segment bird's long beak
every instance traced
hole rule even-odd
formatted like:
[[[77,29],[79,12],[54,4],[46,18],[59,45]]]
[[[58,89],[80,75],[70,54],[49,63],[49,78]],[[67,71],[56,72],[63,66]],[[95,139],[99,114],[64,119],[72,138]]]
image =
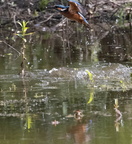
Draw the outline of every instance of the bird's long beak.
[[[47,6],[47,9],[55,9],[55,6]]]

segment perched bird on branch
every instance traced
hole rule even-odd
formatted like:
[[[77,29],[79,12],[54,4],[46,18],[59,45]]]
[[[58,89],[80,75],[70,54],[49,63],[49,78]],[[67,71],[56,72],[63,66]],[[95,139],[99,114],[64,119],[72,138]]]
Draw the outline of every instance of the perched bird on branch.
[[[85,17],[84,18],[83,12],[83,8],[81,4],[73,0],[68,0],[69,4],[69,6],[57,5],[55,5],[55,7],[61,14],[70,19],[76,21],[85,25],[88,25],[89,24]]]

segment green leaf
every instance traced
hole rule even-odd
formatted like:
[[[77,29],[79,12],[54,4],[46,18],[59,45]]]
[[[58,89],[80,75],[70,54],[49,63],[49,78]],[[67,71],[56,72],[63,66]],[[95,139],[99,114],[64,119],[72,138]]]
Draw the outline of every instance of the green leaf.
[[[22,26],[25,27],[25,21],[22,21]]]
[[[91,92],[90,95],[89,101],[86,103],[88,104],[92,102],[94,97],[94,92]]]
[[[29,28],[30,27],[25,27],[23,31],[25,34],[26,32]]]
[[[20,34],[16,34],[17,36],[22,37],[22,34],[18,33]]]
[[[10,55],[9,56],[14,54],[10,53],[7,53],[6,55]]]
[[[28,26],[27,28],[27,24],[30,23],[23,20],[22,22],[18,22],[20,21],[16,22],[21,26],[21,31],[19,32],[16,33],[18,34],[15,34],[22,38],[24,42],[28,42],[27,41],[25,37],[27,35],[31,35],[33,33],[26,33],[29,28]]]
[[[90,82],[91,81],[93,81],[93,75],[90,71],[86,70],[87,73],[89,77]]]
[[[27,35],[32,35],[34,33],[26,33],[28,34],[24,34]]]
[[[22,28],[22,24],[18,21],[17,22]]]
[[[28,41],[24,38],[22,38],[25,43]]]

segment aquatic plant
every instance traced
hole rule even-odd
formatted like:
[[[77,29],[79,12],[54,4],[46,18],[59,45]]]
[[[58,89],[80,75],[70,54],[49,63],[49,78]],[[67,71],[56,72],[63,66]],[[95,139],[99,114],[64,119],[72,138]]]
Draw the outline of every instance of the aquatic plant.
[[[119,120],[120,122],[122,118],[122,114],[118,108],[119,108],[118,99],[116,97],[115,101],[114,108],[116,114],[116,118],[115,123],[116,132],[119,132],[119,124],[120,126]]]
[[[32,119],[31,115],[27,114],[26,117],[26,127],[28,130],[32,128]]]
[[[120,110],[118,110],[119,106],[117,97],[115,100],[114,109],[117,115],[122,117],[122,112],[121,114]]]
[[[89,104],[93,101],[94,97],[94,91],[91,91],[90,93],[90,97],[87,103],[88,104]]]
[[[23,20],[22,22],[18,22],[20,21],[16,22],[21,26],[21,31],[17,32],[16,35],[20,37],[23,41],[23,43],[21,44],[23,44],[21,48],[22,61],[21,64],[22,71],[21,72],[22,77],[26,76],[25,75],[25,71],[26,65],[25,61],[26,61],[25,51],[26,47],[25,42],[26,44],[27,40],[25,36],[33,34],[34,33],[27,33],[27,29],[28,31],[29,27],[27,27],[28,22],[27,22]]]
[[[127,84],[122,80],[120,80],[120,85],[124,92],[125,91],[127,90]]]
[[[93,74],[88,70],[84,70],[86,71],[90,81],[93,82]]]
[[[15,84],[13,82],[10,88],[9,86],[9,90],[12,91],[16,91],[17,88]]]
[[[20,21],[16,22],[21,26],[21,31],[17,32],[16,35],[23,39],[24,42],[27,42],[26,38],[25,37],[25,36],[33,34],[31,33],[27,33],[27,30],[30,28],[26,26],[28,25],[26,24],[30,23],[23,20],[22,22],[18,22]]]
[[[115,99],[115,102],[114,107],[117,108],[119,107],[118,100],[119,99]]]

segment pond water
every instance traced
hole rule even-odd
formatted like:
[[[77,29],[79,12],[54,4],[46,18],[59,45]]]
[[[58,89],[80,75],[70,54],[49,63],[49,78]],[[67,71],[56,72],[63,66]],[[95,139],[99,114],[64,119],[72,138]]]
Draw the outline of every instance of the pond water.
[[[3,30],[1,38],[3,37],[7,38],[6,42],[1,42],[0,63],[0,143],[7,144],[29,143],[58,144],[84,144],[89,143],[94,144],[98,143],[103,144],[118,144],[131,143],[132,139],[132,92],[131,75],[132,71],[131,67],[132,53],[132,32],[130,28],[111,29],[109,30],[98,29],[90,31],[83,27],[74,23],[72,27],[67,27],[67,29],[62,31],[46,32],[36,32],[27,38],[26,49],[26,69],[27,73],[25,77],[23,78],[18,74],[21,73],[21,58],[17,51],[20,51],[23,41],[17,37],[14,38],[12,33]],[[123,116],[117,115],[114,109],[115,99],[118,99],[119,105],[119,110]]]

